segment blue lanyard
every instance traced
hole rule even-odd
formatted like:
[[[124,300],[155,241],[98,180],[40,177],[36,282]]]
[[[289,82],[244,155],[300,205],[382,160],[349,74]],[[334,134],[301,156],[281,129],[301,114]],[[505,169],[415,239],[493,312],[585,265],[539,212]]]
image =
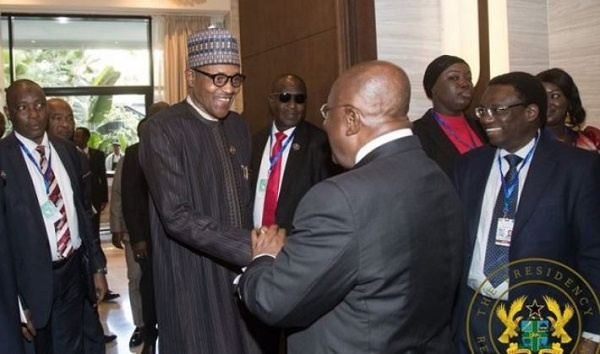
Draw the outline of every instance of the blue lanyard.
[[[530,149],[521,165],[517,170],[515,174],[511,179],[511,180],[505,183],[505,179],[502,174],[500,153],[498,153],[498,166],[501,178],[502,188],[504,195],[503,213],[505,217],[508,213],[509,205],[509,199],[518,183],[518,177],[523,167],[530,161],[538,142],[538,137],[536,133],[535,139],[534,146]]]
[[[470,127],[468,127],[468,133],[470,141],[470,144],[466,142],[456,133],[452,127],[451,127],[442,119],[439,116],[436,112],[432,110],[433,116],[440,126],[442,126],[443,130],[447,132],[454,138],[459,142],[465,146],[470,150],[474,149],[477,145],[473,138],[472,134],[473,134]]]
[[[46,194],[48,194],[50,189],[50,174],[52,173],[51,166],[51,150],[49,144],[48,147],[49,152],[48,161],[48,167],[45,174],[42,170],[39,164],[27,148],[21,141],[17,139],[18,142],[21,148],[34,165],[38,171],[41,175],[43,179],[46,191]]]
[[[273,137],[274,135],[272,131],[269,138],[269,155],[270,155],[269,159],[270,163],[269,172],[269,175],[275,165],[281,157],[283,153],[289,144],[292,140],[295,134],[296,130],[294,130],[290,136],[286,138],[286,139],[283,145],[276,155],[272,156],[271,157],[272,151]]]

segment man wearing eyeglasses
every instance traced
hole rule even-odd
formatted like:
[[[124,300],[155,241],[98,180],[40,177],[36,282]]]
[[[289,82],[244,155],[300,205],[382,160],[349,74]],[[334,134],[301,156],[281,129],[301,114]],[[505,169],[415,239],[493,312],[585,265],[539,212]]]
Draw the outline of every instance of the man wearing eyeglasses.
[[[188,95],[184,101],[161,111],[148,120],[141,133],[140,162],[150,193],[150,226],[156,310],[160,334],[159,353],[261,353],[260,347],[249,330],[260,331],[258,325],[248,323],[240,311],[240,305],[233,293],[232,280],[250,260],[251,203],[248,173],[250,158],[250,140],[248,128],[240,115],[229,110],[245,78],[240,71],[240,58],[236,39],[226,30],[212,28],[191,35],[188,39],[188,61],[185,73]]]
[[[324,131],[305,120],[307,95],[306,85],[301,78],[293,74],[285,74],[277,77],[272,83],[271,92],[268,97],[269,110],[273,120],[268,127],[254,136],[251,168],[252,174],[252,188],[255,192],[254,205],[254,225],[258,227],[276,224],[288,230],[292,229],[292,221],[295,210],[300,200],[313,185],[332,175],[334,168],[329,145]]]
[[[448,177],[425,153],[417,137],[412,135],[408,113],[410,97],[410,81],[402,69],[388,62],[372,61],[359,64],[346,71],[336,80],[322,109],[324,124],[336,161],[350,170],[316,184],[303,198],[296,211],[293,230],[284,243],[283,231],[273,226],[253,233],[253,260],[240,280],[240,293],[249,310],[269,324],[293,329],[287,340],[289,354],[302,353],[452,353],[450,322],[455,289],[458,283],[462,261],[462,216],[457,195]]]
[[[455,170],[455,183],[465,207],[467,226],[467,254],[456,322],[459,329],[457,342],[462,353],[493,351],[505,352],[507,345],[517,340],[517,335],[527,338],[529,331],[519,319],[542,323],[547,314],[553,318],[551,334],[559,325],[557,315],[544,311],[551,306],[541,298],[534,303],[535,296],[549,289],[538,286],[529,288],[523,285],[516,261],[525,261],[534,258],[545,258],[574,269],[588,281],[594,291],[600,290],[600,180],[600,159],[597,155],[562,144],[554,139],[543,129],[546,119],[546,92],[538,79],[528,73],[514,72],[496,77],[490,81],[475,112],[492,144],[474,150],[460,159]],[[579,353],[593,353],[599,338],[598,315],[591,320],[579,310],[571,325],[580,320],[584,322],[582,338],[571,331],[572,342],[547,336],[547,342],[559,343],[567,353],[578,342]],[[501,320],[497,312],[491,316],[479,316],[482,304],[501,304],[510,315]],[[526,297],[522,306],[516,301],[523,293]],[[517,324],[513,332],[507,331],[511,323]],[[516,314],[520,306],[526,311]],[[469,315],[469,304],[473,300],[473,304]],[[534,330],[532,335],[544,333]]]

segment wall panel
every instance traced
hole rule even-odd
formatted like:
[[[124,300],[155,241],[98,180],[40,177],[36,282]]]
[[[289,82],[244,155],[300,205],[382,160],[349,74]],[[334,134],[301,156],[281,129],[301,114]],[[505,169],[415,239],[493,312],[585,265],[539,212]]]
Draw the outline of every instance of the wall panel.
[[[583,0],[575,1],[567,1],[549,0],[549,11],[548,15],[549,31],[549,66],[563,68],[573,77],[579,89],[583,104],[587,112],[587,123],[596,127],[600,127],[600,73],[600,1]]]
[[[338,36],[335,1],[307,0],[301,1],[256,0],[239,0],[243,71],[247,76],[247,80],[244,84],[244,115],[253,133],[266,126],[271,120],[268,110],[267,97],[270,92],[271,81],[277,76],[289,71],[303,77],[307,85],[309,99],[306,119],[321,126],[321,120],[318,108],[325,102],[331,85],[339,73]]]

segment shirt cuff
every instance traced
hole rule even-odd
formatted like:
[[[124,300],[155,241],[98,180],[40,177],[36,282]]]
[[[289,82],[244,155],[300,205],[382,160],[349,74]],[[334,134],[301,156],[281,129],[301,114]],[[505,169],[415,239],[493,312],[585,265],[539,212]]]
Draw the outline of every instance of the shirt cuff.
[[[234,286],[235,285],[239,285],[239,280],[240,282],[241,277],[247,268],[248,267],[244,267],[240,270],[242,270],[242,273],[238,274],[233,281]]]
[[[588,339],[596,343],[600,343],[600,335],[598,334],[591,333],[587,332],[582,332],[582,333],[581,337],[587,339]]]
[[[276,256],[272,254],[268,253],[263,253],[259,254],[253,257],[252,260],[253,261],[258,258],[265,256],[268,256],[274,258],[272,259],[276,259]]]
[[[17,296],[18,300],[18,304],[19,308],[20,318],[21,323],[27,323],[27,321],[22,304],[19,296],[18,298]]]

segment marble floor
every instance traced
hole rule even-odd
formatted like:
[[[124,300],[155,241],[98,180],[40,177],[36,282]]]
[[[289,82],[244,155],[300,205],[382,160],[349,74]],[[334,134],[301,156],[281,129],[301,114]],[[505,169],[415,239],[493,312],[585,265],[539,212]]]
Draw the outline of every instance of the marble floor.
[[[106,334],[111,333],[117,335],[117,339],[106,346],[106,354],[115,354],[139,353],[144,345],[133,348],[129,348],[129,340],[135,328],[133,323],[128,293],[128,286],[126,264],[124,251],[115,247],[103,236],[102,246],[107,258],[107,266],[108,270],[107,279],[110,290],[121,295],[117,298],[109,302],[104,302],[99,305],[99,313]]]

